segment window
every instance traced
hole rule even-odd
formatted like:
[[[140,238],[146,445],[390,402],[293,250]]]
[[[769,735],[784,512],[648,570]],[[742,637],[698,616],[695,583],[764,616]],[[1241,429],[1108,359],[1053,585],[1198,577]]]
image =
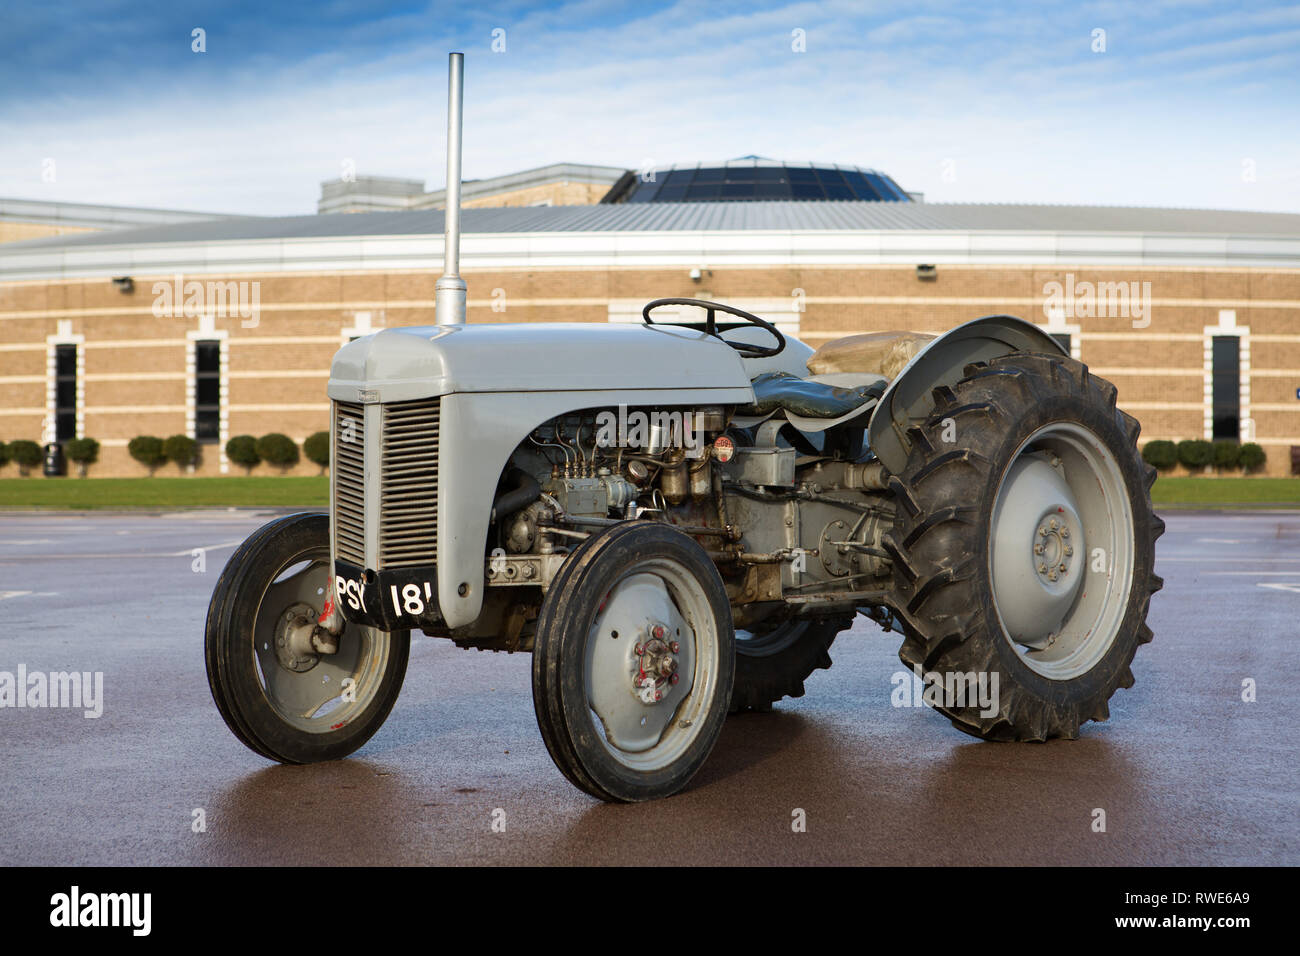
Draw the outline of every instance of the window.
[[[195,439],[201,443],[215,443],[219,441],[221,400],[220,393],[220,368],[221,342],[214,340],[197,340],[195,346]]]
[[[697,184],[689,187],[685,197],[689,201],[703,201],[718,200],[720,193],[720,186],[704,186],[698,185],[698,179]]]
[[[77,390],[77,358],[78,346],[74,344],[57,344],[55,348],[55,441],[64,442],[77,437],[76,430]]]
[[[656,182],[639,182],[629,173],[629,185],[619,188],[621,197],[609,201],[637,203],[649,202],[790,201],[827,201],[911,202],[910,198],[887,175],[855,167],[839,168],[833,166],[791,165],[745,160],[717,165],[658,170]]]
[[[822,187],[815,183],[804,183],[795,181],[792,185],[792,194],[794,199],[799,200],[805,199],[814,200],[825,199],[825,193]]]
[[[627,201],[631,202],[646,202],[651,201],[662,184],[661,180],[641,180],[637,184],[634,192]]]
[[[908,197],[888,178],[879,174],[867,173],[865,177],[876,189],[884,200],[907,201]]]
[[[885,198],[874,188],[863,174],[857,171],[843,171],[843,175],[860,200],[879,201]]]
[[[1223,439],[1238,440],[1240,436],[1240,339],[1237,335],[1212,337],[1212,438],[1216,440]]]

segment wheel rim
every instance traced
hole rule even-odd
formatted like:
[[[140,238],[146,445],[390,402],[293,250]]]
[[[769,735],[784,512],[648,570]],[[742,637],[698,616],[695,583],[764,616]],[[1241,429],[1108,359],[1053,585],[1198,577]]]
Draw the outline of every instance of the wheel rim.
[[[326,656],[312,652],[306,638],[323,608],[329,576],[329,552],[324,549],[295,557],[281,565],[262,594],[254,619],[253,663],[262,694],[278,716],[293,727],[309,733],[328,733],[340,730],[364,711],[378,693],[388,663],[389,643],[374,629],[348,624],[338,638],[338,652]]]
[[[1089,672],[1106,654],[1119,632],[1127,606],[1134,568],[1133,512],[1118,460],[1092,432],[1074,423],[1060,422],[1041,427],[1021,445],[999,485],[990,528],[989,562],[995,610],[1005,638],[1029,668],[1052,680],[1068,680]]]
[[[785,620],[769,628],[761,630],[735,629],[737,654],[753,657],[766,657],[776,655],[797,643],[807,631],[808,621]]]
[[[641,772],[663,769],[682,757],[701,732],[718,685],[719,641],[711,605],[705,591],[691,572],[669,559],[649,559],[633,567],[608,592],[588,633],[584,672],[587,702],[606,750],[623,765]]]

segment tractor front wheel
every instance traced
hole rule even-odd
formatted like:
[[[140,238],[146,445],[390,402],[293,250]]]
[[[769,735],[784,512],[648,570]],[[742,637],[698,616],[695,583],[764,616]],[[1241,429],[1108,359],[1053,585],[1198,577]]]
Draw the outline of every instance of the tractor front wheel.
[[[705,551],[694,540],[664,524],[631,521],[592,536],[564,563],[548,591],[538,619],[533,660],[533,696],[539,728],[555,764],[575,786],[600,799],[613,802],[637,802],[669,796],[684,788],[707,758],[722,731],[732,691],[735,649],[730,609],[723,580]]]
[[[279,519],[260,528],[235,551],[220,576],[208,610],[205,639],[207,672],[213,699],[230,730],[249,748],[273,761],[299,764],[342,758],[362,746],[382,725],[399,694],[408,661],[409,631],[388,633],[347,623],[333,653],[319,653],[309,638],[326,601],[330,569],[329,520],[326,514],[296,514]]]

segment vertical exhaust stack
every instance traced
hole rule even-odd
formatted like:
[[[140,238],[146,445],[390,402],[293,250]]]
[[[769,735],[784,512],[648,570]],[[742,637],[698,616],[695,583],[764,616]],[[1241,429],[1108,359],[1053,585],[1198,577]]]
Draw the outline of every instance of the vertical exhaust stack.
[[[435,323],[440,326],[465,324],[466,318],[467,285],[459,274],[459,265],[463,84],[463,54],[456,52],[449,55],[448,121],[447,144],[447,178],[445,194],[445,218],[444,273],[437,281],[435,289]]]

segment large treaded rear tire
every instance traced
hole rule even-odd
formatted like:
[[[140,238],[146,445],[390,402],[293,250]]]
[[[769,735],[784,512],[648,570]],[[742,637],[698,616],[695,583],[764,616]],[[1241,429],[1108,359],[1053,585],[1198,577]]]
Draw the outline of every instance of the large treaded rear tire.
[[[734,713],[748,711],[769,712],[773,704],[787,697],[798,698],[805,694],[804,682],[818,669],[829,669],[832,664],[829,649],[838,633],[852,626],[850,618],[845,620],[819,621],[815,620],[783,622],[778,628],[795,628],[796,632],[768,647],[762,646],[762,639],[752,642],[741,635],[749,632],[737,632],[735,681],[730,711]]]
[[[895,526],[883,541],[893,560],[894,590],[890,604],[903,626],[905,638],[899,653],[903,662],[923,673],[985,673],[1000,680],[996,712],[986,715],[980,705],[936,706],[962,731],[989,740],[1044,740],[1056,737],[1075,739],[1083,722],[1108,719],[1108,701],[1117,688],[1134,684],[1131,666],[1137,647],[1153,638],[1145,622],[1151,596],[1163,583],[1154,573],[1154,545],[1165,524],[1152,511],[1149,490],[1156,473],[1137,452],[1139,422],[1116,407],[1116,388],[1076,361],[1056,354],[1019,353],[967,366],[959,383],[934,389],[935,409],[925,421],[908,430],[912,447],[905,467],[888,482],[896,501]],[[1096,439],[1098,453],[1114,458],[1116,479],[1131,508],[1131,572],[1126,599],[1117,597],[1113,612],[1118,625],[1086,671],[1055,680],[1032,668],[1004,630],[996,604],[990,554],[994,507],[1010,466],[1032,436],[1062,423]],[[1103,576],[1086,578],[1080,593],[1099,586]]]

